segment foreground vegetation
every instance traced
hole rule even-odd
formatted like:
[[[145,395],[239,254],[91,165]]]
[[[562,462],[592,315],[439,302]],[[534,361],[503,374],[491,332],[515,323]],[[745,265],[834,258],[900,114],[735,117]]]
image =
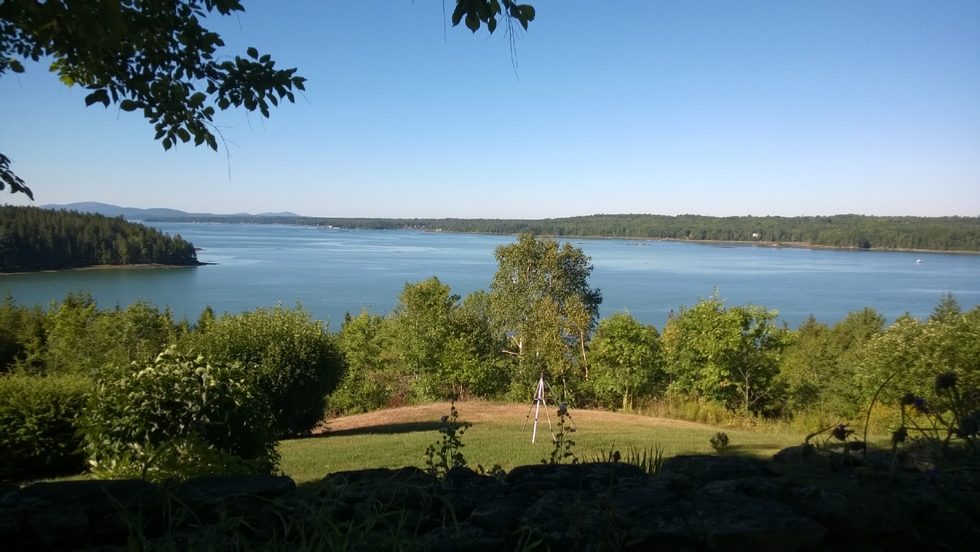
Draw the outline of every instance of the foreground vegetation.
[[[791,442],[818,430],[849,446],[864,446],[865,434],[894,434],[896,445],[914,437],[946,457],[949,448],[977,452],[980,416],[980,306],[964,313],[952,295],[945,295],[927,321],[902,316],[890,326],[872,309],[857,310],[831,327],[812,318],[794,330],[776,324],[777,311],[754,305],[729,306],[717,293],[671,315],[662,330],[641,324],[626,312],[598,319],[601,293],[590,286],[591,260],[573,246],[527,234],[493,252],[500,265],[489,289],[461,298],[436,277],[406,285],[392,313],[348,315],[336,334],[299,306],[216,316],[208,307],[193,325],[145,303],[102,310],[86,294],[73,294],[48,308],[18,306],[9,295],[0,308],[0,450],[1,477],[26,478],[88,469],[99,477],[181,478],[204,473],[264,473],[310,462],[303,457],[328,458],[338,466],[363,466],[363,461],[417,463],[418,436],[411,426],[394,431],[385,440],[355,439],[326,454],[321,445],[351,439],[340,432],[325,438],[277,443],[312,432],[326,413],[336,416],[449,400],[479,399],[530,405],[541,380],[547,400],[574,413],[592,409],[647,413],[736,428],[753,428],[791,435]],[[540,459],[539,453],[506,447],[513,424],[501,421],[472,427],[477,461],[510,465]],[[583,434],[584,456],[611,444],[668,447],[674,452],[702,450],[707,439],[692,427],[687,443],[651,442],[630,430]],[[736,434],[732,446],[762,445],[764,453],[782,446]],[[571,452],[559,437],[557,459],[569,461]]]
[[[494,219],[400,219],[354,218],[230,216],[200,216],[153,218],[152,221],[296,224],[351,229],[412,229],[466,233],[511,234],[530,233],[560,237],[604,237],[662,239],[700,241],[760,242],[837,248],[889,250],[980,251],[980,217],[886,217],[855,215],[816,216],[808,217],[717,217],[693,215],[670,216],[637,214],[599,215],[536,220]]]
[[[75,211],[56,211],[36,208],[0,205],[0,272],[66,269],[100,265],[155,264],[183,266],[199,265],[194,247],[179,236],[170,236],[140,224],[128,222],[119,217],[112,218],[94,214],[81,214]]]

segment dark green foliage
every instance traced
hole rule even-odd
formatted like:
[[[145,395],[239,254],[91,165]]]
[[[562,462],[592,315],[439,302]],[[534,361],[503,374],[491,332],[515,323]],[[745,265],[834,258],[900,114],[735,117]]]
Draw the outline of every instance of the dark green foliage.
[[[179,235],[172,237],[140,224],[125,221],[122,217],[111,218],[96,214],[81,214],[75,211],[56,211],[31,207],[0,206],[0,271],[30,271],[75,268],[97,265],[155,264],[191,266],[198,264],[193,244],[183,240]]]
[[[175,339],[179,331],[169,311],[159,312],[157,308],[139,300],[123,310],[117,309],[100,311],[88,293],[69,294],[63,302],[47,313],[43,354],[44,363],[39,369],[49,373],[67,373],[92,374],[106,364],[124,365],[133,362],[145,363],[151,361]]]
[[[879,397],[886,404],[896,404],[907,392],[919,397],[928,397],[933,391],[933,382],[940,374],[951,373],[958,379],[960,389],[968,389],[980,386],[980,306],[966,313],[956,314],[951,313],[922,322],[907,316],[900,318],[891,326],[869,341],[863,349],[853,380],[854,395],[865,409],[880,386],[884,385]]]
[[[574,464],[578,464],[579,460],[574,451],[575,442],[570,435],[577,430],[571,419],[571,416],[565,403],[561,403],[558,407],[557,416],[558,420],[557,424],[558,430],[553,436],[552,443],[552,450],[548,459],[542,459],[542,464],[561,464],[567,462]]]
[[[958,461],[976,465],[980,457],[980,444],[977,440],[980,435],[980,390],[976,387],[971,388],[960,385],[960,377],[954,372],[945,372],[936,376],[933,382],[933,392],[928,399],[908,392],[899,402],[901,410],[901,424],[892,436],[893,451],[911,435],[929,452],[929,460],[934,467],[951,468],[951,463]]]
[[[508,24],[514,19],[527,31],[529,22],[535,19],[535,9],[530,5],[522,5],[510,0],[456,0],[457,5],[452,15],[452,23],[454,27],[462,22],[474,33],[479,30],[482,24],[486,24],[488,31],[492,34],[496,29],[499,17],[503,17]]]
[[[435,444],[429,445],[424,454],[426,473],[443,480],[452,468],[467,467],[467,462],[461,450],[465,445],[461,440],[466,430],[473,424],[458,421],[459,415],[453,400],[450,409],[450,414],[441,418],[440,422],[441,426],[439,430],[440,440]]]
[[[391,314],[386,343],[388,354],[399,372],[409,379],[408,394],[413,401],[426,401],[438,399],[460,399],[472,394],[474,390],[487,388],[487,372],[492,370],[492,357],[497,354],[494,341],[490,335],[491,329],[473,308],[473,301],[467,309],[461,306],[459,296],[451,293],[450,287],[440,282],[436,276],[420,282],[406,285],[397,305]]]
[[[588,386],[597,405],[610,409],[632,409],[637,398],[662,394],[666,386],[666,378],[658,333],[654,327],[642,325],[627,313],[615,313],[608,318],[600,320],[595,335],[589,343],[590,353]]]
[[[953,319],[962,313],[961,307],[951,292],[948,292],[943,294],[941,299],[930,316],[930,320],[935,321],[948,321]]]
[[[702,300],[692,308],[682,308],[680,313],[668,321],[663,333],[663,348],[671,381],[670,392],[696,400],[703,399],[723,404],[732,409],[740,409],[745,413],[762,411],[766,405],[775,399],[780,354],[787,341],[787,332],[774,324],[777,312],[755,305],[737,306],[728,308],[716,293],[712,298]]]
[[[393,405],[472,397],[494,398],[506,385],[506,372],[500,364],[498,342],[494,336],[487,313],[486,294],[480,292],[472,294],[462,304],[447,286],[434,277],[421,282],[406,284],[398,305],[387,318],[363,312],[356,317],[347,316],[339,334],[338,344],[347,361],[348,371],[338,388],[329,398],[329,410],[334,413],[356,413]]]
[[[189,335],[183,344],[183,349],[198,351],[210,361],[236,362],[246,367],[251,385],[263,394],[276,421],[276,433],[279,438],[309,433],[324,417],[327,395],[337,387],[347,367],[333,337],[321,321],[311,320],[310,313],[299,306],[295,309],[278,306],[235,315],[226,314],[210,323],[203,333]]]
[[[809,410],[835,412],[840,416],[851,417],[866,408],[866,397],[859,396],[855,383],[864,357],[862,351],[869,342],[883,331],[885,318],[873,309],[865,308],[851,313],[831,328],[811,317],[795,331],[780,360],[780,372],[777,383],[782,389],[783,396],[781,408],[784,414]]]
[[[296,69],[277,69],[268,55],[260,56],[256,48],[248,48],[245,56],[216,55],[224,43],[219,35],[201,26],[208,14],[231,15],[245,10],[238,0],[211,0],[127,1],[77,0],[73,2],[36,2],[32,0],[8,0],[0,4],[0,73],[25,71],[22,61],[52,60],[51,69],[69,86],[78,85],[90,92],[85,99],[86,105],[116,103],[122,111],[138,111],[155,126],[156,136],[165,149],[193,139],[195,145],[207,144],[211,149],[218,149],[212,122],[216,109],[240,107],[269,116],[269,108],[284,100],[294,101],[294,89],[303,90],[305,79],[295,75]]]
[[[718,432],[709,439],[709,443],[718,455],[723,456],[727,454],[730,444],[730,440],[727,434],[723,432]]]
[[[328,407],[331,413],[359,413],[384,408],[395,394],[400,382],[390,365],[390,354],[385,352],[386,348],[385,343],[386,325],[390,324],[390,320],[364,311],[359,316],[346,319],[338,335],[338,345],[346,361],[347,372],[337,388],[328,398]]]
[[[33,200],[33,192],[26,186],[24,181],[10,170],[10,162],[9,158],[0,153],[0,190],[4,190],[8,186],[10,189],[11,193],[23,193]],[[0,65],[4,64],[4,60],[0,59]]]
[[[550,238],[538,238],[531,234],[521,234],[516,243],[497,247],[494,252],[499,267],[490,284],[489,315],[496,332],[506,338],[504,353],[512,357],[511,384],[511,398],[520,401],[529,399],[535,383],[542,373],[553,379],[565,382],[582,377],[586,358],[585,344],[598,318],[598,310],[602,300],[600,290],[591,288],[588,279],[593,269],[591,258],[567,242],[562,245]]]
[[[268,409],[265,391],[243,365],[207,361],[202,357],[169,349],[148,364],[134,363],[128,366],[108,366],[99,371],[87,408],[81,420],[89,467],[96,476],[109,478],[138,477],[158,480],[208,474],[269,473],[277,467],[275,419]]]
[[[84,468],[84,457],[80,450],[81,438],[77,436],[77,418],[86,404],[91,382],[86,378],[75,376],[38,377],[21,374],[0,375],[0,479],[14,478],[25,479],[77,473]]]
[[[627,449],[625,454],[621,453],[613,444],[608,451],[600,449],[600,452],[589,461],[595,463],[615,463],[620,462],[641,468],[645,473],[654,474],[660,473],[664,462],[667,460],[665,451],[661,446],[655,445],[649,448],[645,447],[639,448],[632,444]]]
[[[37,306],[30,308],[17,304],[8,291],[0,308],[0,373],[9,371],[16,365],[29,368],[39,365],[41,361],[40,355],[45,336],[45,324],[46,314]]]

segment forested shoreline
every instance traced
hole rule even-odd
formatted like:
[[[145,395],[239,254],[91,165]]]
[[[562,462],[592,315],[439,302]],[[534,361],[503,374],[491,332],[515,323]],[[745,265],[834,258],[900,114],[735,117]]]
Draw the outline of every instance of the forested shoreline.
[[[111,218],[96,214],[85,214],[75,211],[42,209],[33,207],[0,206],[0,272],[20,272],[80,268],[103,265],[139,265],[146,264],[180,266],[194,266],[199,264],[193,244],[182,239],[179,235],[171,236],[137,223],[125,221],[122,217]]]
[[[244,223],[305,225],[346,229],[386,230],[409,229],[465,233],[506,234],[530,233],[557,237],[597,237],[783,244],[787,246],[816,247],[867,250],[909,250],[963,252],[980,252],[980,217],[884,217],[856,215],[797,217],[715,217],[695,215],[666,216],[658,215],[619,215],[601,215],[535,220],[481,219],[411,219],[235,216],[201,216],[148,218],[147,222]]]

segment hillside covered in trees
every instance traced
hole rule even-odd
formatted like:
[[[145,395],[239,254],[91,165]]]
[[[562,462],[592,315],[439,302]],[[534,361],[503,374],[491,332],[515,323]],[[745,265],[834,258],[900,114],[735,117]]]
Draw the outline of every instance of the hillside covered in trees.
[[[159,264],[184,266],[199,265],[193,245],[177,235],[172,237],[157,230],[135,223],[125,221],[122,217],[114,218],[62,210],[56,211],[30,207],[0,206],[0,271],[5,272],[77,268],[98,265]]]
[[[798,246],[866,249],[893,249],[951,251],[980,251],[980,217],[885,217],[854,215],[799,217],[716,217],[693,215],[670,216],[637,214],[633,215],[600,215],[536,220],[498,219],[407,219],[233,216],[159,218],[146,220],[179,222],[272,223],[322,226],[350,229],[409,229],[469,233],[508,234],[530,233],[561,237],[600,237],[662,239],[699,241],[767,242]]]

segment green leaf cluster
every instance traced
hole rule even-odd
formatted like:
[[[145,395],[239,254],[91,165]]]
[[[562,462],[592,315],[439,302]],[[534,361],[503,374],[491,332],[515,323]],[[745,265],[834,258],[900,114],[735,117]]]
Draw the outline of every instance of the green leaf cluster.
[[[8,0],[0,4],[0,73],[25,70],[22,61],[52,59],[50,67],[66,85],[87,88],[86,105],[117,103],[122,111],[139,111],[154,125],[155,135],[166,150],[183,141],[218,149],[212,121],[216,111],[240,106],[269,117],[269,107],[283,100],[294,101],[294,90],[304,90],[305,78],[296,75],[296,69],[277,69],[268,55],[260,56],[255,48],[248,48],[245,56],[222,61],[218,51],[225,45],[220,36],[201,25],[208,14],[231,15],[245,10],[239,0],[76,0],[72,2],[36,2],[32,0]]]
[[[780,353],[787,343],[787,332],[773,323],[778,313],[759,306],[750,305],[727,308],[716,292],[714,296],[701,301],[692,308],[682,308],[679,314],[668,321],[663,333],[663,348],[670,380],[670,391],[695,398],[717,402],[746,413],[761,410],[765,403],[774,399],[774,382],[779,371]]]
[[[0,378],[0,479],[16,479],[50,477],[80,472],[84,465],[84,455],[80,452],[81,439],[78,435],[78,417],[84,410],[91,385],[89,378],[73,375],[38,377],[23,374],[2,374]]]
[[[498,262],[498,269],[491,282],[489,295],[490,317],[495,327],[506,339],[506,352],[515,358],[520,374],[513,380],[520,385],[516,391],[523,394],[533,391],[533,382],[543,373],[559,378],[572,376],[578,347],[585,363],[585,343],[596,322],[602,298],[600,290],[591,288],[587,280],[593,269],[590,258],[569,243],[562,245],[550,238],[538,238],[531,234],[521,234],[516,243],[496,247],[494,254]]]
[[[488,31],[492,34],[496,29],[499,17],[503,16],[508,22],[514,20],[520,24],[524,30],[528,30],[528,24],[535,19],[536,12],[532,5],[519,4],[511,0],[456,0],[456,7],[452,15],[452,23],[455,27],[461,22],[465,23],[466,27],[474,33],[479,30],[482,24],[486,24]]]
[[[589,342],[590,358],[588,369],[587,387],[592,393],[595,404],[610,409],[632,410],[639,398],[660,394],[665,390],[667,378],[657,330],[652,326],[644,326],[629,314],[617,312],[607,318],[600,320],[594,336]]]
[[[89,293],[68,293],[61,303],[52,303],[46,311],[36,305],[30,308],[16,304],[9,292],[0,306],[0,372],[13,371],[43,375],[74,374],[88,377],[107,363],[126,364],[135,361],[145,362],[153,359],[188,328],[184,325],[175,323],[170,311],[161,312],[150,304],[138,301],[123,309],[118,308],[100,310]]]
[[[270,473],[278,464],[275,433],[275,422],[262,388],[256,385],[244,365],[206,361],[204,357],[180,353],[172,348],[163,352],[151,363],[134,363],[128,366],[107,366],[100,370],[80,423],[90,470],[99,477],[116,478],[181,479],[198,475],[240,473]]]
[[[206,328],[187,334],[181,342],[181,351],[197,351],[211,361],[241,364],[247,370],[249,383],[256,389],[260,389],[274,418],[276,436],[282,438],[309,433],[323,418],[327,395],[335,389],[346,371],[346,364],[332,336],[323,322],[311,319],[311,314],[300,305],[294,309],[279,307],[262,308],[236,315],[225,314],[207,324]]]
[[[33,192],[27,187],[25,182],[10,169],[10,159],[4,155],[0,153],[0,190],[4,190],[8,186],[11,193],[23,193],[33,200]]]
[[[347,317],[339,333],[339,344],[347,359],[348,372],[336,393],[329,398],[330,410],[337,412],[359,412],[403,402],[421,402],[477,396],[486,397],[496,395],[502,384],[502,374],[496,362],[498,344],[486,315],[486,296],[481,292],[471,294],[464,302],[434,276],[421,282],[406,284],[395,309],[386,317],[363,312],[357,317]]]

